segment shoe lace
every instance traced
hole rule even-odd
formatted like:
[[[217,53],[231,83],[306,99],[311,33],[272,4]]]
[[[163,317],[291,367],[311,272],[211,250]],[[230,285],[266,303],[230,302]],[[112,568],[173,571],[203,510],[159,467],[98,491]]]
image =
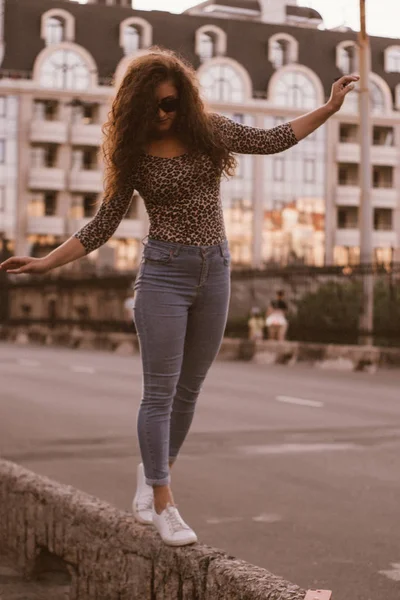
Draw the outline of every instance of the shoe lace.
[[[174,507],[169,507],[166,512],[166,519],[171,531],[174,533],[178,532],[184,529],[190,529],[184,522],[180,516],[178,510]]]

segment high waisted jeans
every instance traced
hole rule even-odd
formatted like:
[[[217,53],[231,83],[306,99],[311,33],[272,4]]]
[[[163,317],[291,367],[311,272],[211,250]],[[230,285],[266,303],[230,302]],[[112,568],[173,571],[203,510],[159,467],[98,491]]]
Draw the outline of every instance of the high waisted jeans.
[[[215,246],[190,246],[158,241],[150,239],[144,249],[143,258],[135,284],[134,320],[139,339],[143,369],[143,394],[138,416],[138,436],[146,480],[149,485],[167,485],[170,481],[168,463],[175,460],[191,425],[197,398],[206,375],[218,352],[223,336],[227,318],[230,290],[230,258],[227,241]]]

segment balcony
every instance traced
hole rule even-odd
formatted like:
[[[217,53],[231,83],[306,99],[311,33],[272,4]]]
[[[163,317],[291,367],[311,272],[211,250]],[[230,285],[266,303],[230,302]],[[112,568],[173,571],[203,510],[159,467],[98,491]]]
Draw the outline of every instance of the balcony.
[[[36,119],[31,122],[30,133],[30,141],[37,143],[44,143],[65,144],[67,141],[67,124],[61,121],[54,121],[40,120]]]
[[[32,190],[44,190],[61,191],[65,189],[66,183],[66,178],[65,171],[61,169],[49,167],[34,167],[29,170],[28,187]]]
[[[138,219],[123,219],[113,237],[117,239],[123,239],[127,238],[136,239],[141,239],[145,236],[144,223]],[[72,235],[82,228],[92,220],[92,218],[83,218],[79,219],[68,219],[68,234]]]
[[[358,229],[352,229],[337,229],[335,233],[335,245],[345,247],[359,247],[360,243],[360,233]],[[392,230],[387,231],[385,230],[373,230],[373,248],[394,248],[398,246],[396,232]]]
[[[395,146],[377,145],[372,145],[370,151],[371,164],[377,165],[394,166],[398,164],[399,158],[398,150]],[[360,163],[361,159],[361,151],[359,143],[340,143],[337,145],[336,156],[336,161],[340,163]]]
[[[371,191],[372,203],[375,208],[390,208],[394,209],[397,208],[399,193],[397,189],[393,188],[373,188]]]
[[[336,188],[336,204],[339,206],[358,206],[360,202],[360,187],[357,185],[338,185]]]
[[[101,170],[72,170],[69,175],[69,188],[71,192],[94,193],[99,193],[103,191],[103,174]]]
[[[357,143],[351,142],[353,143],[340,143],[337,145],[336,158],[336,162],[351,163],[360,163],[360,145]]]
[[[71,133],[71,141],[72,145],[81,146],[100,146],[102,137],[101,125],[95,124],[77,124],[72,126]]]
[[[58,235],[62,236],[65,235],[65,220],[63,217],[53,216],[42,216],[40,217],[28,216],[27,229],[27,234],[50,235]]]

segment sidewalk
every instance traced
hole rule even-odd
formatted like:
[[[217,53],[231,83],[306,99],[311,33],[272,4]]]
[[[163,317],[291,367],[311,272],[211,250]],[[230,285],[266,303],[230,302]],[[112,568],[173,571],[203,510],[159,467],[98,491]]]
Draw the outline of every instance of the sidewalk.
[[[47,577],[40,581],[28,581],[24,579],[11,563],[4,555],[0,554],[0,600],[69,600],[69,586],[62,581],[57,581],[57,575],[51,573],[51,580]]]

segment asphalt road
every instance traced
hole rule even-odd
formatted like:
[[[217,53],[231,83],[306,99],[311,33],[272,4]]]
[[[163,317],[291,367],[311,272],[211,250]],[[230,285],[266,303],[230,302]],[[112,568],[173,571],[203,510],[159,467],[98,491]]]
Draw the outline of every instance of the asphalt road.
[[[228,553],[266,568],[306,588],[333,589],[335,600],[400,600],[400,371],[380,372],[374,375],[320,371],[310,367],[285,367],[217,362],[211,372],[198,405],[193,427],[173,474],[173,490],[182,515],[195,528],[202,542],[224,549]],[[37,472],[89,492],[123,509],[129,509],[135,486],[135,468],[138,458],[135,420],[141,393],[141,372],[138,357],[121,357],[104,353],[0,344],[0,454]]]

